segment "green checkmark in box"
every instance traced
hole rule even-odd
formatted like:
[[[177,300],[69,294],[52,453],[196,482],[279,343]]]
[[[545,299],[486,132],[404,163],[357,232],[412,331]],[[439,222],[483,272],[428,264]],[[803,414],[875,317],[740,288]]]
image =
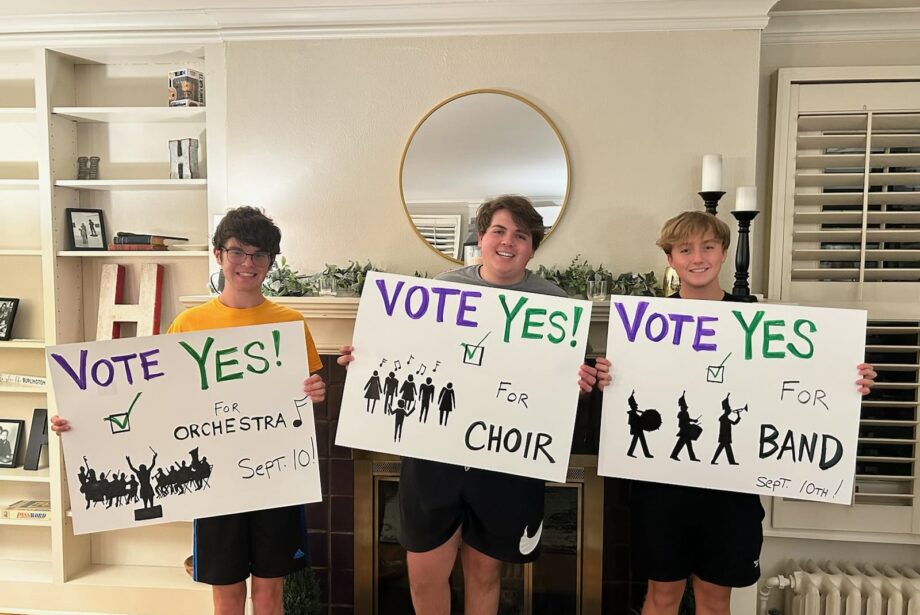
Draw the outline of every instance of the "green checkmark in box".
[[[142,393],[138,392],[131,404],[127,412],[114,414],[104,418],[103,421],[109,421],[112,434],[122,433],[130,431],[130,416],[134,406],[141,394]]]

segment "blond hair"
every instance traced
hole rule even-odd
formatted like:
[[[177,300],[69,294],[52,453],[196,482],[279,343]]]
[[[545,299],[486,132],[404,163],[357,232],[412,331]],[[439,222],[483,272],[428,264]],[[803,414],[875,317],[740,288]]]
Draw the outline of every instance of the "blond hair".
[[[687,241],[691,236],[704,236],[710,232],[722,245],[723,250],[728,250],[730,243],[730,231],[728,225],[714,215],[700,211],[686,211],[668,220],[663,226],[656,243],[666,254],[670,255],[674,245]]]

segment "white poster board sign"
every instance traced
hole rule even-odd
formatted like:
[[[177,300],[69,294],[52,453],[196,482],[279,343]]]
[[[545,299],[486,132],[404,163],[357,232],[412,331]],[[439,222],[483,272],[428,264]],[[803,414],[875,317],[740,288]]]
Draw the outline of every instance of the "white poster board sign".
[[[613,296],[611,301],[607,355],[612,363],[613,382],[604,393],[599,469],[601,475],[844,504],[852,501],[861,400],[855,383],[865,350],[866,315],[864,311],[763,304]]]
[[[312,405],[301,389],[308,372],[303,322],[293,322],[54,346],[47,349],[47,361],[60,415],[70,420],[73,429],[61,435],[73,514],[74,532],[78,534],[320,501],[321,495]]]
[[[338,445],[564,482],[567,470],[578,397],[578,368],[583,362],[592,305],[588,301],[371,272],[365,284],[354,329],[354,360],[348,370],[336,439]]]

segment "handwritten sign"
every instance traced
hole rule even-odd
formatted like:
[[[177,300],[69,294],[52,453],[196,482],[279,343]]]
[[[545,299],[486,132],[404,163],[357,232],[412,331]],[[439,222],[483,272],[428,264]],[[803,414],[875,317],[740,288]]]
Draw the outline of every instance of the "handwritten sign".
[[[320,501],[321,495],[312,405],[301,389],[308,371],[302,322],[294,322],[54,346],[45,351],[60,414],[70,420],[73,429],[62,434],[74,529],[77,534]]]
[[[613,297],[610,311],[607,355],[613,363],[613,384],[604,391],[599,473],[603,475],[835,503],[850,504],[853,488],[861,399],[854,383],[865,352],[866,315],[864,311],[776,305],[629,297]]]
[[[590,317],[590,303],[565,298],[385,274],[372,273],[365,284],[354,330],[355,359],[348,371],[336,440],[341,445],[557,481],[565,481],[578,396],[578,369],[583,361]]]

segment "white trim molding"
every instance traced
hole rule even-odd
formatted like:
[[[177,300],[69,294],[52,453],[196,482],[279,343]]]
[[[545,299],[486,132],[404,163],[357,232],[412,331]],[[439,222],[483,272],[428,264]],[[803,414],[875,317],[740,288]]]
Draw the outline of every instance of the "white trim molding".
[[[161,41],[193,43],[246,40],[304,38],[353,38],[493,34],[746,29],[761,30],[768,24],[768,12],[776,0],[341,0],[303,0],[300,6],[279,8],[237,7],[143,11],[140,0],[125,0],[125,10],[116,12],[77,12],[66,14],[0,16],[0,45],[110,44]]]
[[[830,42],[891,41],[920,40],[920,8],[896,8],[888,9],[819,10],[781,12],[771,14],[769,24],[762,33],[762,44],[813,43]]]

